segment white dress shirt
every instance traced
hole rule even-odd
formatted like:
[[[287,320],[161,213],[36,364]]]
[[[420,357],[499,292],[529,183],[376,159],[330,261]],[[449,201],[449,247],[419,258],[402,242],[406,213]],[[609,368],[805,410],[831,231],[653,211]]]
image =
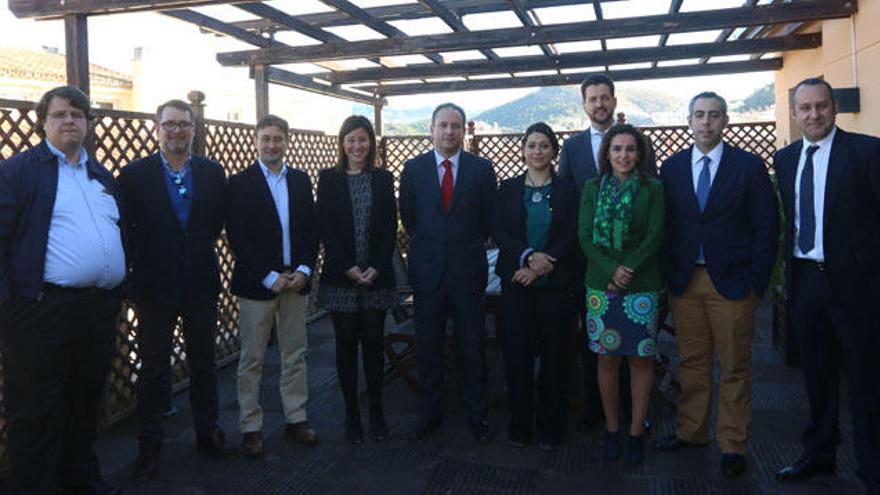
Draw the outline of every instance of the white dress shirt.
[[[433,151],[437,170],[439,183],[442,185],[443,178],[445,174],[445,168],[442,164],[447,158],[443,157],[435,148]],[[451,162],[451,168],[453,176],[453,186],[457,178],[458,169],[461,152],[460,150],[447,159]]]
[[[698,149],[695,144],[692,148],[692,176],[694,192],[696,193],[698,185],[699,177],[702,171],[703,165],[702,158],[707,155],[710,159],[709,165],[710,183],[710,187],[713,182],[718,170],[722,157],[724,144],[723,140],[705,155]]]
[[[64,154],[47,140],[49,151],[58,158],[58,180],[54,204],[48,232],[47,248],[44,267],[44,281],[64,287],[113,289],[121,283],[126,271],[125,258],[119,224],[119,211],[115,198],[99,180],[89,178],[87,170],[88,156],[85,149],[81,149],[78,163],[69,163]]]
[[[597,172],[598,174],[600,166],[599,159],[599,154],[602,140],[607,130],[603,131],[598,130],[590,125],[589,132],[590,132],[591,150]]]
[[[291,263],[291,254],[292,250],[290,232],[289,193],[286,180],[287,166],[283,164],[277,174],[267,167],[260,159],[258,162],[266,180],[277,211],[282,229],[282,242],[283,264],[288,267]],[[271,289],[281,274],[276,271],[270,271],[262,282],[267,289]],[[295,269],[309,277],[312,272],[307,265],[300,265]]]
[[[823,233],[824,205],[826,183],[831,147],[836,131],[836,125],[826,137],[814,143],[809,141],[804,137],[795,179],[794,212],[794,236],[793,240],[795,257],[813,260],[819,262],[824,262]],[[806,160],[806,149],[813,144],[820,147],[813,153],[813,179],[815,226],[814,248],[807,253],[803,253],[797,245],[798,233],[800,229],[800,183],[803,170]]]

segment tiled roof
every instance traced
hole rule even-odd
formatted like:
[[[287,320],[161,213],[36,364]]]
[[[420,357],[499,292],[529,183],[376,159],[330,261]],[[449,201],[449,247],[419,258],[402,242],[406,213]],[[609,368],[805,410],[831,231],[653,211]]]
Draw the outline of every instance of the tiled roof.
[[[11,77],[9,78],[66,83],[66,59],[63,54],[8,47],[0,47],[0,77]],[[132,85],[132,79],[130,75],[119,72],[90,63],[90,79],[92,85],[104,87],[130,89]]]

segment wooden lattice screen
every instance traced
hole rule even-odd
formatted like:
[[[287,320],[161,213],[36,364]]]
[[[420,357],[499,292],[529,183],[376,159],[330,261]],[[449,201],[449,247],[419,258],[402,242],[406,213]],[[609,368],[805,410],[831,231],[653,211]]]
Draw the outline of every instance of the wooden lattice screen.
[[[157,145],[152,114],[99,110],[94,123],[95,154],[97,158],[115,174],[129,162],[155,152]],[[133,307],[126,302],[118,318],[119,332],[117,342],[118,353],[114,359],[108,383],[106,418],[111,423],[131,412],[135,403],[135,384],[139,367],[136,341],[137,321]],[[223,164],[228,175],[242,170],[255,160],[252,125],[208,120],[205,124],[205,150],[208,157]],[[237,322],[237,301],[228,291],[234,259],[224,236],[218,243],[223,289],[219,302],[217,348],[217,363],[235,360],[239,349]],[[35,131],[35,116],[32,103],[0,100],[0,160],[40,143]],[[309,173],[315,186],[319,170],[333,166],[336,152],[336,137],[317,132],[296,130],[291,132],[287,162]],[[470,136],[468,148],[493,161],[499,180],[513,177],[523,171],[520,149],[521,136],[516,134]],[[770,165],[775,149],[775,122],[730,124],[724,133],[726,141],[758,154]],[[395,177],[397,186],[405,161],[430,149],[430,139],[426,136],[390,136],[381,138],[379,145],[380,166],[387,168]],[[691,144],[690,132],[685,126],[675,127],[653,127],[641,129],[652,139],[658,164],[675,152]],[[183,344],[179,327],[175,331],[172,361],[173,382],[179,388],[188,382],[188,370],[183,364]],[[6,425],[0,414],[0,466],[6,466]],[[401,249],[405,253],[408,241],[402,230],[399,237]],[[559,132],[560,143],[577,132]],[[2,383],[0,379],[0,406],[3,400]],[[314,315],[318,310],[311,305],[310,314]]]

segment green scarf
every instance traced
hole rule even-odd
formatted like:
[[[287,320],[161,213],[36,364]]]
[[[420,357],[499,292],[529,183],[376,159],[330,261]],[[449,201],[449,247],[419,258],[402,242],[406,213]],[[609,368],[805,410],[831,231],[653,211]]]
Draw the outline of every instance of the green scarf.
[[[597,203],[593,224],[593,242],[597,245],[603,246],[618,252],[623,250],[623,246],[628,236],[629,227],[632,219],[633,202],[639,182],[634,174],[621,183],[613,175],[609,174],[602,177],[599,188]]]

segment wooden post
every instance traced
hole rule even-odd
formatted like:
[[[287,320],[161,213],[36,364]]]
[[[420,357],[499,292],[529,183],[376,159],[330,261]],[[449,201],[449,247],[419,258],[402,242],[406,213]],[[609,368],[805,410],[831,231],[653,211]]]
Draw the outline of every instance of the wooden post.
[[[256,115],[257,121],[269,114],[269,83],[267,75],[267,65],[256,65],[253,69],[253,76],[255,83]]]
[[[88,95],[90,91],[87,16],[82,14],[65,15],[64,20],[65,32],[67,84],[78,88]]]
[[[204,119],[205,95],[202,91],[193,90],[186,95],[195,113],[195,123],[194,136],[192,150],[194,154],[205,156],[206,146],[206,129]]]
[[[383,133],[382,111],[383,107],[382,103],[378,103],[373,106],[374,108],[374,129],[377,136],[381,136]]]
[[[470,120],[467,124],[467,134],[470,138],[470,144],[469,146],[470,152],[476,155],[479,155],[480,148],[478,139],[475,133],[475,122]]]
[[[616,115],[617,119],[616,120],[616,124],[626,124],[626,116],[624,112],[618,112]]]

